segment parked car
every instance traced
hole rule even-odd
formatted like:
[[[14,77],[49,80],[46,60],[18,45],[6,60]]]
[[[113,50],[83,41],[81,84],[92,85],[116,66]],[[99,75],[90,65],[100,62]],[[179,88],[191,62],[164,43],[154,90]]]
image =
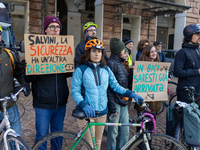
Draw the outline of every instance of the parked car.
[[[163,50],[161,51],[165,54],[166,62],[170,62],[171,64],[169,71],[169,73],[172,73],[174,70],[174,62],[176,54],[178,51],[179,50]]]

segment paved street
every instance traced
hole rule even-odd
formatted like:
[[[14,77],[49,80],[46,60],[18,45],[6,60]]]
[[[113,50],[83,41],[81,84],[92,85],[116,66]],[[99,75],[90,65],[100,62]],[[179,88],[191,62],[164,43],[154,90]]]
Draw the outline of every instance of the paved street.
[[[22,126],[22,137],[27,141],[30,146],[33,146],[34,142],[35,134],[35,120],[34,109],[32,106],[32,95],[27,96],[29,97],[24,97],[22,92],[18,101],[23,104],[23,105],[25,108],[25,113],[21,120]],[[69,96],[68,104],[67,105],[67,109],[64,126],[64,130],[77,133],[77,132],[79,129],[77,125],[76,119],[73,117],[71,115],[72,110],[75,108],[75,104],[71,96]],[[157,132],[161,133],[165,133],[165,121],[166,107],[164,111],[161,115],[157,116]],[[102,148],[100,149],[104,150],[105,149],[106,141],[106,136],[103,136],[102,143]],[[134,110],[130,112],[130,118],[134,118],[136,113]],[[132,127],[130,129],[130,136],[135,133],[135,129],[136,128]],[[18,103],[19,111],[20,109],[20,114],[23,114],[23,108]],[[70,81],[71,81],[71,79],[67,79]],[[70,84],[69,85],[70,87]]]

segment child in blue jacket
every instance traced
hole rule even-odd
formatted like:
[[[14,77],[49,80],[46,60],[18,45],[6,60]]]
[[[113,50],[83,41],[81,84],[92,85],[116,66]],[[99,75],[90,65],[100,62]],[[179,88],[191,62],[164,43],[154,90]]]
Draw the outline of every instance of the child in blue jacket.
[[[142,97],[136,94],[132,91],[126,89],[119,85],[115,77],[110,69],[106,64],[103,42],[97,39],[94,39],[87,42],[85,46],[85,53],[81,56],[80,61],[81,66],[76,68],[72,78],[71,85],[71,93],[72,97],[78,106],[85,112],[86,116],[90,118],[91,122],[100,122],[105,123],[106,119],[106,115],[108,112],[108,105],[115,105],[108,102],[107,93],[108,85],[114,91],[121,95],[126,97],[133,98],[139,105],[139,100],[144,101]],[[102,135],[104,130],[104,126],[93,126],[93,132],[94,132],[97,145],[97,148],[100,150]],[[93,147],[91,137],[89,131],[87,131],[84,138],[88,141],[91,146]],[[88,123],[84,120],[77,119],[80,128],[84,127]],[[96,116],[94,111],[100,111],[100,115]],[[116,116],[118,114],[115,112]]]

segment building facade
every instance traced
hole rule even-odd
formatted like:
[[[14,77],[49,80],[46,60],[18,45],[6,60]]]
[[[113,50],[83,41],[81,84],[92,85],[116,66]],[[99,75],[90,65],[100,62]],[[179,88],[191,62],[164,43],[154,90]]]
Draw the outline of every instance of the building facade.
[[[163,49],[180,49],[181,47],[183,36],[182,32],[184,27],[189,24],[194,23],[200,24],[199,6],[200,0],[84,0],[86,1],[80,0],[3,0],[11,4],[12,15],[12,19],[15,32],[17,38],[17,42],[23,40],[23,36],[28,33],[35,34],[42,34],[42,26],[45,16],[50,15],[55,15],[60,19],[63,29],[61,35],[74,35],[74,45],[76,45],[85,39],[85,35],[82,30],[83,25],[89,21],[93,21],[98,25],[97,30],[97,36],[104,44],[109,55],[109,42],[112,37],[117,37],[121,39],[128,37],[134,40],[134,46],[132,54],[134,59],[135,58],[137,43],[142,39],[149,39],[152,43],[157,40],[163,41]]]

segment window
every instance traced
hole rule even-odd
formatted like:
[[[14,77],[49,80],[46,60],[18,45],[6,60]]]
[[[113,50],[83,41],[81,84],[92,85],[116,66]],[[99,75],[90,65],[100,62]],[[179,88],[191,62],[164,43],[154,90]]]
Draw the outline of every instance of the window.
[[[130,22],[129,18],[124,18],[123,16],[123,23],[130,23]]]
[[[96,0],[86,0],[85,3],[85,10],[88,11],[94,11],[95,9],[94,5],[95,1]]]
[[[130,38],[131,32],[130,30],[124,29],[123,28],[122,39],[129,38]]]

